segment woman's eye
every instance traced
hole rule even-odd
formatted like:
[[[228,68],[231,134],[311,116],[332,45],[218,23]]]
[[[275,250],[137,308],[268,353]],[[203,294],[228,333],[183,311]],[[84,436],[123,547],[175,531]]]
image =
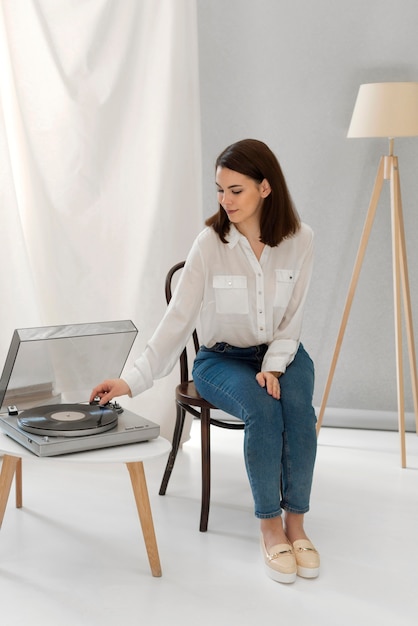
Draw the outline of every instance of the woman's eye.
[[[231,189],[230,192],[233,195],[239,195],[243,190],[241,189],[237,190]],[[216,192],[217,192],[218,195],[223,195],[226,193],[221,189],[217,188]]]

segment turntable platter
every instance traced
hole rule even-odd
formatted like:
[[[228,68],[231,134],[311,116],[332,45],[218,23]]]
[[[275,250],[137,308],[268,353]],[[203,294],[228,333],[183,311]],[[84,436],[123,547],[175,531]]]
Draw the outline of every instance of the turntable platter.
[[[36,407],[23,411],[18,418],[18,426],[24,431],[39,435],[68,437],[83,436],[107,431],[115,427],[118,422],[118,413],[108,406],[75,404],[58,404]]]

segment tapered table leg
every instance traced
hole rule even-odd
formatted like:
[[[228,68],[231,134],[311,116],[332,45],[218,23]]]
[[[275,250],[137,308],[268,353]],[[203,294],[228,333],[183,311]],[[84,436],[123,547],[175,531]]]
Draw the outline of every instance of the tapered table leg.
[[[2,524],[14,476],[16,475],[16,505],[19,509],[22,505],[21,470],[21,459],[22,458],[8,455],[4,455],[0,475],[0,528]]]
[[[131,463],[126,463],[130,476],[136,503],[138,513],[141,525],[151,570],[153,576],[160,577],[162,573],[158,550],[155,533],[147,487],[144,469],[142,462],[133,462]]]

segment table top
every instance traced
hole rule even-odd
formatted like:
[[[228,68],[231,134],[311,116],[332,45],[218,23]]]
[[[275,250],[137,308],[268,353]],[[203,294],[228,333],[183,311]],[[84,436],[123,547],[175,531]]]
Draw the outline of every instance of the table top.
[[[2,431],[0,429],[0,454],[26,458],[40,462],[100,463],[125,463],[142,461],[164,455],[171,449],[171,445],[169,441],[161,437],[156,438],[148,441],[79,452],[69,454],[46,457],[39,457],[12,439]]]

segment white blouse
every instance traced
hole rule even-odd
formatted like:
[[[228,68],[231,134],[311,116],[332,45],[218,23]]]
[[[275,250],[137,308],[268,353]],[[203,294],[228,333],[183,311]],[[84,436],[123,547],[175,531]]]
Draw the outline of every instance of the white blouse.
[[[170,373],[197,324],[201,344],[211,348],[216,342],[224,342],[237,347],[246,347],[264,344],[269,345],[262,366],[263,371],[285,371],[288,364],[293,360],[299,345],[304,306],[311,277],[313,261],[313,230],[307,225],[302,223],[300,230],[293,236],[284,240],[276,247],[265,246],[258,262],[247,239],[231,224],[225,245],[211,227],[206,228],[198,235],[191,249],[170,303],[164,316],[142,354],[134,363],[134,367],[123,376],[134,396],[153,386],[153,381]]]

